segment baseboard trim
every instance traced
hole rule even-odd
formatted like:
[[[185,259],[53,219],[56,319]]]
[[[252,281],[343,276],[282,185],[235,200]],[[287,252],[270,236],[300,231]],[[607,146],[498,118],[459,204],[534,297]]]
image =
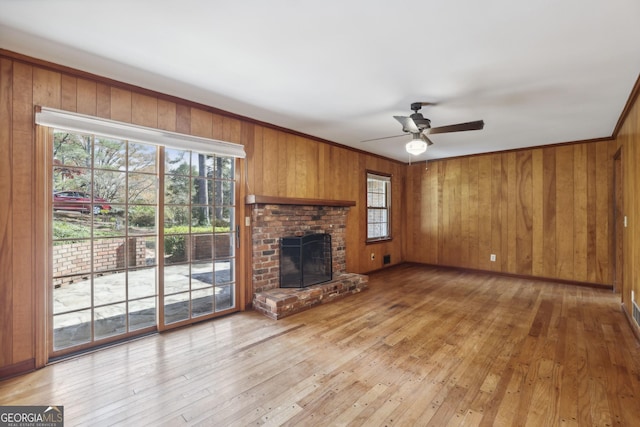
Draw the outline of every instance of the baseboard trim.
[[[553,282],[578,286],[602,289],[614,291],[613,285],[590,282],[584,282],[580,281],[548,277],[533,276],[487,270],[475,269],[444,265],[413,262],[407,262],[404,264],[423,266],[437,268],[442,268],[464,272],[486,274],[522,279],[531,280],[550,282]]]
[[[35,371],[36,367],[35,363],[35,359],[33,358],[11,365],[6,366],[0,368],[0,380],[3,380],[20,375],[30,372]]]
[[[621,310],[624,314],[631,329],[638,342],[639,344],[640,342],[640,329],[636,324],[630,313],[627,311],[624,304],[621,304]]]

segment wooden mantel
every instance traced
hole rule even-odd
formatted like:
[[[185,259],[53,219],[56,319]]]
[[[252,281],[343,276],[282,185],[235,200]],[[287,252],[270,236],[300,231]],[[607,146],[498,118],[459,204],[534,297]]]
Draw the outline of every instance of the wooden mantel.
[[[248,205],[263,204],[300,205],[311,206],[330,206],[337,207],[356,206],[356,201],[340,200],[318,199],[298,198],[293,198],[272,196],[252,195],[247,195],[244,202]]]

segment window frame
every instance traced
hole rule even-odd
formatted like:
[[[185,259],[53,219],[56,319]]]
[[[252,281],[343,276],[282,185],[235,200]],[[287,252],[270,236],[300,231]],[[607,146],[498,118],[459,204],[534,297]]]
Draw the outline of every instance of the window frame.
[[[393,176],[392,174],[369,170],[365,170],[365,184],[366,188],[365,195],[365,203],[366,207],[365,218],[365,226],[366,244],[384,242],[392,240],[392,184]],[[386,235],[377,237],[369,237],[369,213],[370,209],[382,210],[386,211],[387,216],[386,227],[387,225]],[[380,207],[370,206],[369,201],[369,186],[368,184],[370,179],[375,179],[385,183],[385,200],[386,206]]]

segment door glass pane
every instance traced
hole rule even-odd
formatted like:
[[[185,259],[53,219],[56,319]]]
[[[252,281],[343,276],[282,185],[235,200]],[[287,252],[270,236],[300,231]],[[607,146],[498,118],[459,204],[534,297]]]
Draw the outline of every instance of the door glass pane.
[[[177,294],[165,296],[164,307],[164,315],[166,324],[174,323],[180,321],[189,319],[190,315],[190,293],[188,292]]]
[[[155,301],[157,297],[156,271],[157,209],[157,147],[94,135],[87,135],[55,129],[52,154],[53,170],[52,236],[53,332],[52,351],[71,350],[77,346],[126,335],[131,331],[128,320],[133,315],[128,309],[144,310],[145,322],[136,322],[136,330],[152,325],[147,320],[156,316]],[[130,298],[139,298],[137,304],[130,304]]]
[[[165,247],[164,262],[165,324],[205,315],[234,307],[235,278],[233,274],[235,234],[234,226],[235,202],[234,159],[177,150],[167,150],[166,154],[164,239]],[[221,302],[223,309],[216,308],[218,293],[225,295]],[[219,283],[227,284],[222,288],[213,287]],[[188,296],[190,304],[185,303]]]
[[[100,339],[123,334],[126,332],[126,303],[121,303],[94,308],[94,314],[95,320],[94,322],[95,338]]]

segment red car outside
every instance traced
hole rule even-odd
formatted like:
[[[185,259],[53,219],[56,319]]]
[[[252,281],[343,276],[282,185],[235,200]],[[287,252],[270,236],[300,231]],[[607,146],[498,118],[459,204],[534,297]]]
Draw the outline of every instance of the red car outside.
[[[77,191],[61,191],[53,194],[53,210],[60,210],[79,211],[83,213],[89,213],[93,209],[93,213],[97,215],[102,211],[107,211],[111,210],[111,207],[105,199],[100,197],[94,197],[93,202],[93,208],[92,208],[90,195],[86,193]]]

